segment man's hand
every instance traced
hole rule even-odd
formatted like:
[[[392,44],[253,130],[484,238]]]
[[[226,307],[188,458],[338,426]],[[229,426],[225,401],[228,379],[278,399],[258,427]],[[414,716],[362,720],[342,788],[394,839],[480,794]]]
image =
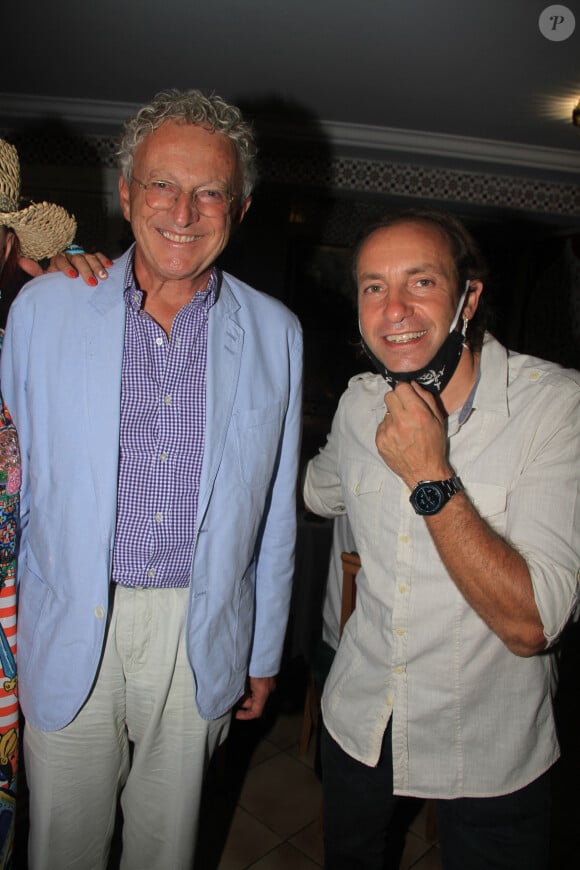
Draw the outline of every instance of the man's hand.
[[[81,277],[87,285],[95,287],[99,280],[105,280],[108,276],[107,269],[113,265],[111,260],[105,255],[99,252],[78,254],[67,254],[62,252],[52,257],[47,272],[59,271],[72,278]],[[41,270],[35,274],[42,274]],[[22,266],[27,272],[29,270]]]
[[[274,690],[276,686],[276,681],[274,677],[250,677],[248,681],[248,687],[241,701],[235,714],[235,719],[246,720],[258,718],[262,715],[264,707],[269,696]]]
[[[376,446],[381,457],[391,470],[401,478],[411,489],[421,480],[437,480],[449,478],[453,473],[447,461],[447,439],[444,416],[433,395],[413,382],[399,384],[391,391],[387,392],[384,399],[387,411],[376,432]]]

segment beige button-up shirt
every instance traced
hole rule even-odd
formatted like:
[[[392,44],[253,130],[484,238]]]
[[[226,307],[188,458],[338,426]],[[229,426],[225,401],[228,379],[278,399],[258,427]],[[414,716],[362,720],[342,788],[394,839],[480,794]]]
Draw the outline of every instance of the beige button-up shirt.
[[[550,652],[527,658],[514,656],[469,605],[451,580],[431,540],[423,518],[415,514],[409,502],[409,488],[382,462],[375,445],[375,432],[384,414],[385,381],[378,375],[366,374],[353,378],[339,405],[326,446],[308,466],[303,496],[311,509],[324,516],[348,514],[363,566],[357,579],[357,606],[346,628],[323,694],[323,716],[330,733],[349,755],[369,765],[377,764],[384,732],[391,717],[395,793],[430,797],[489,796],[507,793],[526,785],[550,767],[558,755],[551,700],[554,660]],[[577,603],[580,559],[580,383],[578,374],[524,355],[509,353],[488,335],[481,356],[480,379],[471,404],[450,416],[448,423],[450,461],[481,516],[526,558],[548,646],[554,643]]]

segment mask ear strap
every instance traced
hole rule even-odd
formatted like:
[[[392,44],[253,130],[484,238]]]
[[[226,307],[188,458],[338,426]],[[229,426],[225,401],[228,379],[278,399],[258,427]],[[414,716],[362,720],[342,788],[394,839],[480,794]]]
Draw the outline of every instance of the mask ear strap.
[[[449,330],[449,333],[453,332],[458,322],[462,311],[466,296],[470,288],[470,280],[468,279],[465,284],[465,288],[459,300],[455,315],[455,316]]]

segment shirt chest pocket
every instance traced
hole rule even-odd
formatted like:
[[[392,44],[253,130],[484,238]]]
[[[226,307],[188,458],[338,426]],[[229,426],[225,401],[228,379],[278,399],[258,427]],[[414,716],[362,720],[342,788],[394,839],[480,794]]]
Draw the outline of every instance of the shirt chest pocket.
[[[237,412],[234,417],[235,437],[240,475],[244,484],[251,487],[268,487],[274,473],[278,452],[283,419],[282,406],[278,403],[264,408],[246,410]]]
[[[464,481],[466,491],[477,511],[495,531],[501,534],[505,532],[507,511],[507,491],[505,487],[499,485],[474,482],[470,481]]]
[[[355,537],[357,541],[362,540],[371,541],[375,539],[383,512],[383,492],[384,472],[376,465],[370,463],[350,462],[346,461],[343,475],[345,506],[352,523],[356,524],[357,530]]]

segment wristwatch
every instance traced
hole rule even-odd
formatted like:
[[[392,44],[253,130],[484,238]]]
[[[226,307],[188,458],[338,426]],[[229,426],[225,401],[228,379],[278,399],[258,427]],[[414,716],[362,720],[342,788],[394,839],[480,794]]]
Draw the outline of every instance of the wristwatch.
[[[416,485],[411,494],[409,499],[416,513],[420,515],[433,515],[439,512],[452,497],[454,495],[464,490],[463,484],[458,476],[453,476],[447,480],[437,481],[421,481]]]

